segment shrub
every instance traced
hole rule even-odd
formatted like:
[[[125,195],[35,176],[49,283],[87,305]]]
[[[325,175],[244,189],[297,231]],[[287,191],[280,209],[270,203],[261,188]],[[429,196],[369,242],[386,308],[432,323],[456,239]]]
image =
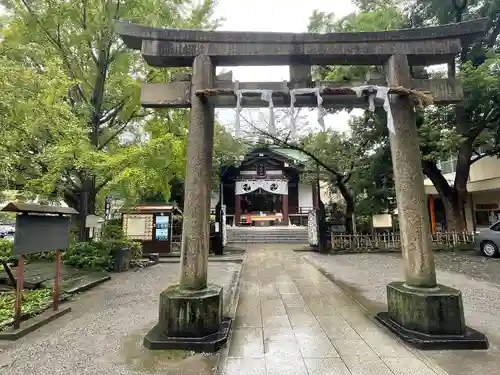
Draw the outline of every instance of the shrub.
[[[84,269],[105,270],[110,270],[113,266],[113,256],[116,251],[123,248],[130,249],[132,259],[138,259],[142,257],[142,246],[140,242],[130,240],[125,237],[121,225],[121,221],[115,220],[108,222],[104,230],[101,241],[83,242],[72,242],[67,250],[63,254],[62,259],[64,264]],[[17,258],[12,255],[12,242],[5,240],[0,240],[0,260],[4,260],[9,264],[17,265]],[[49,251],[25,256],[28,262],[43,260],[48,261],[55,261],[55,251]]]
[[[65,253],[63,259],[64,264],[85,269],[99,269],[106,270],[111,268],[112,263],[112,258],[108,247],[104,246],[102,242],[78,242],[71,245]]]
[[[12,264],[17,262],[17,259],[13,256],[12,251],[12,242],[5,240],[1,239],[0,242],[0,261],[4,261],[8,264]]]
[[[126,238],[125,234],[123,231],[122,224],[122,220],[114,219],[113,220],[109,220],[104,227],[101,236],[102,240],[125,240]]]
[[[13,248],[13,242],[6,240],[0,240],[0,259],[11,265],[18,265],[18,258],[14,256],[12,252]],[[55,251],[46,251],[48,252],[43,252],[32,254],[26,255],[25,258],[27,262],[40,261],[38,260],[47,261],[55,261]],[[0,269],[1,271],[1,264]]]
[[[123,248],[129,248],[133,259],[136,259],[142,257],[142,247],[140,243],[133,241],[124,239],[122,240],[109,240],[90,242],[80,242],[71,246],[65,254],[63,259],[65,264],[86,269],[93,269],[108,270],[112,269],[113,263],[113,256],[116,251]]]
[[[39,289],[41,290],[28,291],[24,291],[23,295],[22,312],[22,318],[25,319],[36,315],[44,311],[52,305],[52,293],[50,289]],[[14,308],[15,300],[15,293],[0,293],[0,331],[1,331],[13,323]]]

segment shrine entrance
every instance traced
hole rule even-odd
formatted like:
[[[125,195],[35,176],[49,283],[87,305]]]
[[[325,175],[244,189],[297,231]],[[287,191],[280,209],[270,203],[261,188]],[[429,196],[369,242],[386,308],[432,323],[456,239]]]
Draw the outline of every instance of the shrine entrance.
[[[266,226],[273,226],[277,222],[282,221],[282,197],[259,188],[259,189],[244,195],[241,201],[241,225]]]
[[[305,168],[305,155],[276,147],[272,145],[264,147],[259,147],[249,150],[238,165],[222,167],[220,190],[213,195],[211,205],[212,209],[216,209],[218,203],[222,201],[226,209],[227,225],[232,226],[281,226],[299,225],[307,220],[307,213],[313,209],[313,188],[312,183],[300,180]]]
[[[222,319],[222,288],[207,283],[209,240],[208,228],[215,112],[213,108],[270,108],[269,132],[274,134],[273,111],[274,107],[289,107],[291,111],[290,134],[293,138],[296,133],[293,112],[296,107],[318,107],[318,123],[323,123],[324,108],[369,108],[382,107],[386,110],[394,174],[405,281],[390,283],[387,288],[388,312],[378,313],[376,319],[409,343],[420,348],[445,349],[484,349],[488,347],[486,336],[466,326],[460,291],[438,284],[430,238],[430,232],[415,111],[429,105],[443,105],[459,103],[463,96],[461,85],[455,77],[455,59],[462,49],[486,34],[488,19],[478,20],[434,27],[374,32],[311,34],[260,32],[246,32],[158,29],[121,22],[116,22],[116,28],[127,47],[139,50],[149,66],[165,68],[192,67],[192,74],[164,84],[143,84],[140,101],[144,107],[191,108],[187,157],[180,283],[161,293],[159,324],[150,331],[144,340],[147,347],[161,349],[184,349],[215,352],[228,337],[231,318]],[[290,65],[290,82],[233,82],[231,74],[215,75],[216,65],[223,66],[252,65]],[[363,82],[324,82],[312,80],[312,66],[358,65],[383,67],[384,77],[369,77]],[[436,64],[449,64],[448,77],[443,79],[418,79],[412,76],[413,67],[427,66]],[[209,316],[200,316],[199,311],[212,311]],[[239,113],[236,119],[236,135],[239,131]],[[197,317],[180,321],[178,316]],[[319,233],[324,234],[325,228],[319,227]],[[208,337],[211,344],[202,340]]]
[[[282,200],[281,196],[265,191],[260,188],[255,191],[244,195],[241,202],[241,206],[242,214],[248,214],[261,212],[267,214],[275,214],[282,211]]]

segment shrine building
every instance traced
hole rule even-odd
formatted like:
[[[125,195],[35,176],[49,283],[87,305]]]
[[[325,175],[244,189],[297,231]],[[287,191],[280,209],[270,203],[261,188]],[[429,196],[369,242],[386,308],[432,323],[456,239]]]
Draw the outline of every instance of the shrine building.
[[[245,156],[238,166],[223,167],[221,173],[221,190],[212,194],[211,207],[214,210],[222,194],[222,203],[225,207],[226,221],[230,226],[286,226],[290,225],[307,226],[308,214],[317,204],[315,183],[301,181],[301,175],[305,170],[306,156],[299,151],[271,146],[253,149]],[[322,190],[322,196],[327,195]]]

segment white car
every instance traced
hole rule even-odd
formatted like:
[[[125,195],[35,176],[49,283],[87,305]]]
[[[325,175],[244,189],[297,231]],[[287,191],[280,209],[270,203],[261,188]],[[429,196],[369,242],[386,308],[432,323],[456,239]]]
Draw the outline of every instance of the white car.
[[[491,257],[500,257],[500,220],[488,228],[476,230],[475,243],[475,250],[481,252],[484,256]]]

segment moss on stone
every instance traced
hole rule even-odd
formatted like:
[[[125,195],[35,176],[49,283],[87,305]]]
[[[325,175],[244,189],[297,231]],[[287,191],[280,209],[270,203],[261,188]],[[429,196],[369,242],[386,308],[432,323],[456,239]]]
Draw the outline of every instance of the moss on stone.
[[[455,289],[440,285],[435,288],[428,289],[408,287],[402,282],[392,282],[387,287],[388,309],[390,318],[407,329],[423,333],[439,335],[462,335],[465,331],[465,320],[464,316],[461,292]]]

